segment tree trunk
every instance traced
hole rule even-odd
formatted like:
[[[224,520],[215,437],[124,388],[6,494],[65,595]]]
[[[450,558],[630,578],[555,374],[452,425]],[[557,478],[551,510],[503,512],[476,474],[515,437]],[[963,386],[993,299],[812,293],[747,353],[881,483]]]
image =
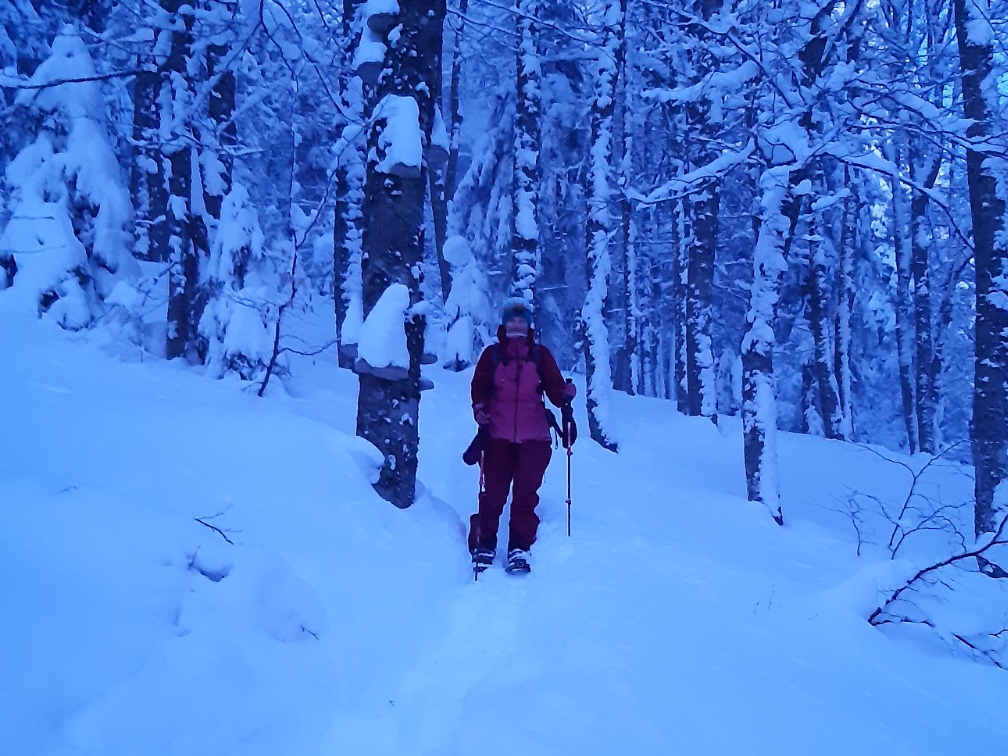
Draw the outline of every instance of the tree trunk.
[[[360,38],[360,10],[365,0],[342,0],[340,84],[345,121],[338,141],[333,239],[334,263],[333,288],[338,363],[341,368],[352,369],[356,358],[356,333],[345,328],[348,318],[353,322],[359,321],[361,280],[360,270],[365,170],[364,107],[365,91],[363,83],[352,69],[354,53]]]
[[[617,80],[615,110],[616,182],[619,188],[617,202],[620,217],[619,250],[622,264],[615,316],[618,320],[621,342],[616,352],[614,363],[614,388],[634,396],[638,362],[636,266],[635,232],[631,205],[626,190],[631,180],[632,166],[632,142],[625,45],[620,45],[617,60]]]
[[[207,47],[207,76],[212,83],[209,97],[208,112],[213,131],[212,147],[216,150],[212,160],[202,160],[205,169],[204,182],[204,205],[209,216],[216,221],[220,221],[223,198],[231,191],[235,147],[237,143],[237,128],[233,119],[235,106],[236,86],[234,72],[224,66],[231,45],[214,42]],[[225,21],[233,15],[237,7],[224,4],[222,11],[227,11],[228,15],[218,20]],[[214,166],[208,170],[205,166]]]
[[[449,152],[445,178],[446,190],[449,198],[453,197],[456,188],[463,117],[460,106],[460,95],[462,62],[461,47],[464,31],[464,22],[468,9],[468,0],[459,0],[459,16],[455,22],[455,33],[449,90],[449,103],[446,126],[449,134]]]
[[[434,145],[428,140],[427,170],[428,178],[428,190],[435,238],[434,249],[439,272],[442,309],[448,300],[452,283],[451,268],[444,255],[444,248],[447,237],[448,217],[448,199],[446,182],[447,158],[442,142]],[[443,74],[440,69],[431,82],[431,95],[435,110],[435,119],[439,118],[443,127],[448,128],[444,121],[443,86]]]
[[[430,162],[428,173],[429,184],[428,188],[430,199],[435,237],[435,251],[440,277],[440,287],[442,298],[442,306],[447,302],[451,289],[452,281],[450,265],[444,256],[444,248],[447,237],[448,213],[448,201],[446,185],[446,166],[443,162],[435,164]]]
[[[972,216],[976,283],[975,369],[971,442],[975,476],[975,535],[995,532],[1003,512],[998,511],[995,495],[1008,474],[1008,400],[1005,388],[1008,372],[1008,248],[1005,201],[997,192],[996,174],[1006,172],[1005,158],[994,153],[982,151],[991,134],[991,119],[998,106],[996,84],[993,78],[993,39],[997,38],[990,25],[990,3],[986,0],[954,0],[955,21],[959,52],[965,117],[971,122],[966,132],[971,141],[967,154],[967,178]]]
[[[815,234],[810,234],[809,282],[808,302],[809,306],[809,321],[814,343],[814,372],[818,390],[818,404],[822,422],[822,431],[826,438],[844,440],[842,414],[838,397],[839,393],[833,360],[834,352],[830,343],[831,328],[826,299],[831,271],[824,247],[824,240]],[[812,222],[816,222],[816,216],[812,216]]]
[[[910,270],[913,282],[913,307],[915,331],[916,365],[915,404],[920,450],[929,454],[936,454],[938,450],[937,429],[937,366],[933,338],[932,311],[930,291],[930,263],[929,258],[930,240],[926,226],[926,213],[929,200],[927,194],[915,190],[912,198],[910,223],[911,249]],[[933,156],[928,156],[922,166],[915,166],[914,156],[911,156],[911,175],[920,181],[923,173],[923,185],[928,189],[934,188],[939,173],[940,161]]]
[[[687,286],[688,258],[686,244],[687,239],[684,203],[676,203],[672,227],[672,306],[671,310],[673,314],[671,321],[673,331],[670,341],[672,352],[673,367],[672,371],[674,394],[678,413],[685,414],[689,413],[687,378]]]
[[[517,0],[516,7],[517,54],[516,63],[516,110],[512,196],[512,238],[513,266],[509,296],[521,297],[531,303],[535,302],[535,290],[540,261],[538,208],[541,99],[541,74],[538,50],[538,34],[535,24],[539,4],[538,0]]]
[[[133,143],[135,147],[130,174],[130,188],[135,210],[135,254],[140,259],[153,262],[167,262],[170,256],[168,237],[166,159],[159,146],[160,104],[162,93],[163,79],[151,63],[145,63],[134,79],[133,88]]]
[[[691,191],[684,203],[684,209],[688,216],[690,232],[688,240],[686,279],[686,371],[687,409],[689,415],[709,417],[717,424],[716,379],[712,340],[713,283],[718,230],[719,190],[717,178],[710,178],[703,181]],[[711,102],[705,97],[694,99],[686,105],[686,123],[690,155],[688,167],[695,169],[710,165],[718,155],[715,145],[716,127],[710,121]],[[688,30],[696,46],[691,51],[693,78],[691,84],[696,86],[716,69],[709,35],[702,24],[691,24]],[[700,0],[692,10],[707,22],[718,7],[710,0]]]
[[[168,74],[167,82],[162,85],[160,112],[162,123],[174,123],[174,130],[162,147],[168,166],[167,228],[169,253],[167,359],[183,356],[194,362],[199,360],[197,337],[200,276],[198,251],[193,231],[198,228],[191,210],[192,174],[192,139],[187,119],[194,103],[188,83],[187,64],[191,55],[194,15],[191,7],[182,5],[181,0],[162,0],[162,7],[169,16],[174,29],[171,33],[170,51],[165,68]]]
[[[617,444],[612,427],[611,404],[612,383],[608,329],[604,310],[608,292],[610,268],[610,240],[615,230],[609,206],[611,188],[613,181],[612,159],[613,151],[613,116],[618,70],[616,63],[624,35],[625,0],[608,0],[604,15],[605,21],[595,67],[595,87],[591,111],[591,152],[588,171],[588,194],[587,245],[588,290],[583,310],[585,361],[586,368],[588,424],[591,437],[606,449],[617,452]]]
[[[424,161],[418,166],[388,163],[382,135],[397,140],[403,135],[393,124],[414,127],[407,120],[415,102],[419,129],[429,143],[433,129],[434,107],[431,82],[440,72],[443,26],[445,15],[445,0],[418,0],[401,6],[394,26],[398,41],[388,49],[372,115],[364,206],[362,283],[363,311],[366,318],[390,285],[399,284],[408,289],[411,311],[421,300],[419,273],[422,259],[422,229],[426,176]],[[384,498],[402,509],[414,503],[419,435],[420,366],[423,353],[424,317],[407,311],[404,324],[409,361],[406,375],[378,374],[360,358],[357,362],[360,383],[357,418],[357,434],[375,445],[384,458],[375,489]]]
[[[858,196],[851,172],[847,169],[845,183],[850,192],[845,200],[839,253],[837,306],[834,343],[835,355],[834,363],[837,380],[838,402],[840,409],[840,435],[847,440],[853,440],[853,411],[851,357],[851,321],[855,298],[854,275],[854,260],[856,252],[859,206]]]
[[[919,450],[918,429],[915,407],[913,384],[914,369],[913,364],[914,346],[912,310],[910,288],[910,246],[906,237],[908,227],[904,204],[904,192],[902,184],[897,176],[891,183],[893,197],[892,214],[894,252],[896,267],[895,318],[899,379],[904,423],[907,433],[909,448],[911,455]],[[898,172],[902,165],[902,151],[898,145],[892,149],[892,160]]]
[[[781,169],[767,168],[760,181],[763,194],[758,236],[754,253],[754,271],[746,329],[742,343],[742,409],[744,452],[748,500],[764,503],[778,524],[783,524],[777,466],[776,436],[777,430],[776,392],[773,372],[774,324],[780,279],[785,269],[784,245],[791,224],[782,211],[788,192],[787,177],[780,175]]]

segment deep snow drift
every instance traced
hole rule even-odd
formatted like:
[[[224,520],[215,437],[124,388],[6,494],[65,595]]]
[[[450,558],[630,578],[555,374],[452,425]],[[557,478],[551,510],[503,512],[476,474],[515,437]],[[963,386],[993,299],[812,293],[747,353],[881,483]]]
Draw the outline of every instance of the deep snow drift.
[[[295,363],[290,384],[273,383],[264,400],[233,380],[212,381],[185,367],[111,351],[43,322],[23,319],[0,299],[0,754],[15,756],[237,756],[579,754],[894,754],[947,756],[959,752],[999,752],[1007,735],[1008,672],[973,660],[923,626],[878,630],[864,620],[886,588],[945,548],[947,538],[925,533],[909,537],[893,561],[885,548],[892,526],[878,517],[848,515],[874,501],[897,508],[906,496],[909,472],[867,449],[805,437],[781,436],[785,529],[744,498],[740,429],[730,418],[719,427],[675,414],[672,403],[616,395],[622,450],[614,456],[582,438],[573,456],[573,536],[566,537],[566,458],[556,451],[543,491],[541,532],[528,578],[508,578],[498,566],[473,584],[462,526],[474,506],[478,474],[459,459],[474,429],[468,408],[468,375],[429,371],[437,387],[421,400],[421,494],[415,507],[400,512],[376,497],[369,484],[377,463],[375,450],[353,436],[357,380],[334,367],[331,353]],[[972,483],[960,468],[935,463],[925,485],[945,503],[968,501]],[[972,598],[967,585],[933,609],[978,624],[986,611],[1008,614],[1008,602]],[[326,341],[324,311],[315,322],[298,324],[316,344]]]

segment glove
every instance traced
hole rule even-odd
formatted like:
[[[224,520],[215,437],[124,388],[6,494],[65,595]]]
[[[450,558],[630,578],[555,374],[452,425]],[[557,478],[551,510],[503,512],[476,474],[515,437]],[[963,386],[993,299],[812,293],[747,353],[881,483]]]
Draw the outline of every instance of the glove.
[[[563,394],[567,401],[571,401],[576,397],[577,393],[576,386],[572,382],[568,381],[565,385],[563,390]]]
[[[490,417],[485,410],[484,405],[480,404],[473,407],[475,421],[476,421],[478,425],[483,426],[488,425],[490,421]]]

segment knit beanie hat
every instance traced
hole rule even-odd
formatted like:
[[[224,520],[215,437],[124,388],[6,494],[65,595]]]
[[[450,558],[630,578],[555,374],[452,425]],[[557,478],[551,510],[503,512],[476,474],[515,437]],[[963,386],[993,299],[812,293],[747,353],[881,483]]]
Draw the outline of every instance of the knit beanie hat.
[[[522,317],[531,329],[532,323],[532,313],[531,304],[521,297],[511,297],[504,302],[502,314],[501,324],[506,325],[507,321],[515,317]]]

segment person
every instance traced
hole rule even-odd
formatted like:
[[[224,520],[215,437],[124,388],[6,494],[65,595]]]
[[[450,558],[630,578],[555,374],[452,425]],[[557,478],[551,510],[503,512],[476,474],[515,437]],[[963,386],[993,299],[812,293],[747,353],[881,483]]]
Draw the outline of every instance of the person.
[[[510,490],[511,508],[508,530],[507,571],[527,573],[530,569],[529,556],[540,521],[535,511],[539,501],[538,491],[551,457],[550,422],[543,396],[558,408],[568,403],[576,396],[576,387],[564,379],[550,350],[534,340],[532,312],[528,303],[520,298],[511,298],[504,303],[501,322],[497,332],[498,341],[485,349],[476,364],[471,386],[472,411],[484,440],[482,452],[483,485],[480,492],[478,512],[470,517],[469,548],[477,575],[492,564],[496,553],[498,525]]]

